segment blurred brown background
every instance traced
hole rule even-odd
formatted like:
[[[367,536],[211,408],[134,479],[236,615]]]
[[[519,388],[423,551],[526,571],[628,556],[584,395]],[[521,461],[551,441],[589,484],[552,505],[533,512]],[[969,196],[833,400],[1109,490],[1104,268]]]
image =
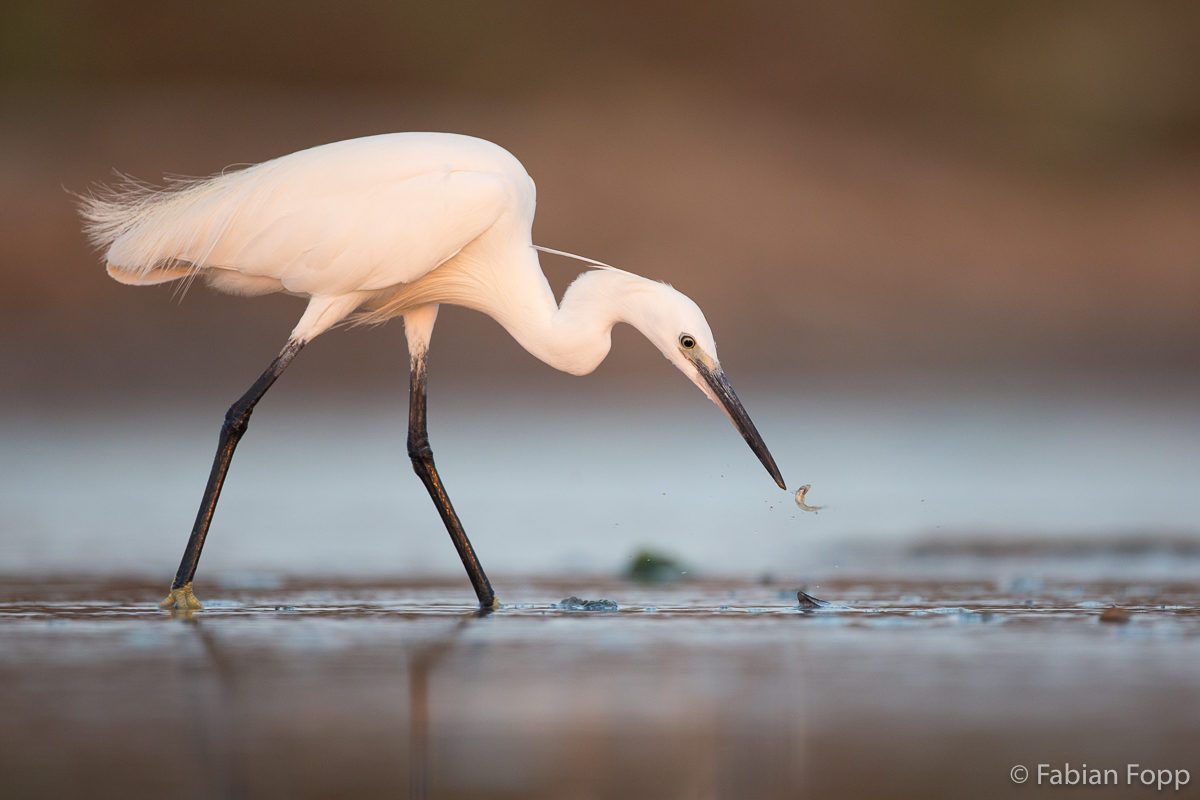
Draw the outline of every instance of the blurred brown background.
[[[302,308],[295,298],[227,299],[198,286],[179,299],[170,288],[136,289],[110,281],[81,235],[71,195],[122,172],[157,183],[166,174],[202,175],[337,139],[398,130],[448,130],[494,139],[523,161],[540,189],[535,242],[591,256],[675,285],[706,309],[730,376],[822,376],[875,370],[1166,373],[1194,371],[1200,356],[1200,5],[1190,2],[681,2],[637,3],[298,1],[178,3],[9,0],[0,9],[0,393],[5,402],[153,397],[155,403],[208,394],[236,397],[277,351]],[[317,340],[289,381],[312,390],[403,388],[405,362],[400,325],[336,332]],[[434,341],[435,367],[444,375],[543,376],[548,372],[479,314],[446,311]],[[664,374],[658,354],[626,329],[600,373],[615,377]],[[561,292],[579,266],[543,255],[550,282]]]

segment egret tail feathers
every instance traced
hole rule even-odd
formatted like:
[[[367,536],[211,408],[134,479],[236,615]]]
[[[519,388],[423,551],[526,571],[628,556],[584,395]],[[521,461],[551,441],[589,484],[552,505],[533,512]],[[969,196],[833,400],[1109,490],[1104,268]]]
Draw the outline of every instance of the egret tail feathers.
[[[175,261],[177,262],[165,262],[161,267],[148,271],[120,267],[112,263],[106,264],[106,270],[110,277],[121,283],[129,285],[152,285],[187,278],[195,272],[193,265],[187,262]]]
[[[93,246],[103,250],[109,274],[122,283],[151,284],[192,277],[200,270],[214,266],[212,257],[225,235],[257,191],[242,191],[260,173],[258,166],[207,178],[172,178],[165,187],[156,187],[122,175],[115,186],[101,188],[81,198],[79,212],[84,222],[84,230]]]

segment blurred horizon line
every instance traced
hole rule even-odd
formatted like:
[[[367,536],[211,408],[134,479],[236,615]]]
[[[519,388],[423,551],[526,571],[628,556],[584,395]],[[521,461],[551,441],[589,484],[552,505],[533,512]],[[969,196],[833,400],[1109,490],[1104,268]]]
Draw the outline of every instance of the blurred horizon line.
[[[390,131],[447,129],[491,139],[517,155],[538,185],[535,242],[588,256],[675,286],[704,309],[735,387],[762,376],[831,376],[890,372],[1196,374],[1200,349],[1200,5],[1119,3],[803,2],[764,0],[739,5],[628,2],[569,8],[538,1],[500,5],[468,0],[437,4],[356,0],[340,11],[319,3],[185,6],[101,2],[80,7],[16,0],[0,10],[0,216],[0,399],[112,393],[182,397],[241,393],[275,355],[302,312],[293,298],[229,299],[198,288],[176,303],[170,292],[117,286],[84,240],[71,196],[121,172],[155,183],[165,174],[206,175],[331,141]],[[344,386],[391,392],[405,380],[403,333],[396,324],[377,332],[332,332],[313,343],[283,381],[307,392]],[[433,380],[478,374],[487,380],[553,381],[493,321],[447,306],[433,338]],[[657,385],[663,359],[623,325],[598,377]],[[541,259],[556,296],[580,272],[579,264]]]

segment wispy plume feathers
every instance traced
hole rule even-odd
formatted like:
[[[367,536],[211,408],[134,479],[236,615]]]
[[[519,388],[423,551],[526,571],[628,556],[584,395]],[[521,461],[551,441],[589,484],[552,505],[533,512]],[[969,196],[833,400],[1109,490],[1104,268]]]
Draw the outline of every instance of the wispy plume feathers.
[[[105,251],[105,259],[110,266],[132,276],[153,278],[150,273],[161,272],[164,280],[185,276],[212,265],[211,257],[247,203],[257,191],[247,191],[262,165],[206,178],[169,178],[165,187],[157,187],[118,173],[120,180],[112,187],[101,187],[80,198],[80,214],[84,221],[84,230],[93,245]]]

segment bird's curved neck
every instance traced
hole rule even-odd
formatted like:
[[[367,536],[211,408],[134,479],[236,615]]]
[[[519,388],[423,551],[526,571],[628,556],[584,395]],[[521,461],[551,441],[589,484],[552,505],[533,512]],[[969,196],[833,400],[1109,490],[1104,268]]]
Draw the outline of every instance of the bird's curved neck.
[[[539,266],[537,276],[545,287],[545,292],[529,298],[532,302],[506,303],[503,308],[486,309],[526,350],[552,367],[576,375],[584,375],[593,371],[607,355],[611,346],[611,328],[619,322],[626,322],[644,331],[642,301],[658,284],[635,275],[615,270],[600,269],[583,273],[567,289],[560,304],[556,304]]]
[[[654,328],[653,296],[663,285],[629,273],[610,269],[598,269],[582,273],[565,292],[561,304],[557,303],[530,242],[480,239],[442,266],[406,289],[379,312],[384,317],[428,304],[451,303],[483,312],[499,322],[528,352],[554,368],[578,375],[588,374],[602,362],[611,348],[611,329],[617,322],[626,322],[648,335]]]

